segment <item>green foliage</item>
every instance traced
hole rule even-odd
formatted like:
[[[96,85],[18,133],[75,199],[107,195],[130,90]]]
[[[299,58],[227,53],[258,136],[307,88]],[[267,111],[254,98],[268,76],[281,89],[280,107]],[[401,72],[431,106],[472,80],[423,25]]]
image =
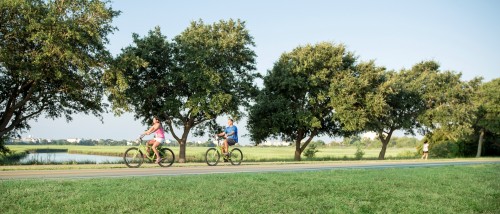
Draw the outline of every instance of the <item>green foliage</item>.
[[[478,118],[477,126],[483,128],[487,131],[500,135],[500,77],[489,82],[482,84],[477,91],[476,95],[474,99],[475,103],[477,107],[477,120]]]
[[[459,156],[459,147],[456,142],[448,141],[439,141],[432,144],[431,145],[429,149],[429,155],[433,157],[449,158],[453,158]]]
[[[319,150],[317,149],[317,145],[315,144],[311,144],[309,145],[308,145],[307,149],[304,151],[303,156],[308,158],[309,159],[313,158],[315,155]]]
[[[397,130],[401,130],[412,135],[416,129],[423,134],[428,134],[435,130],[440,129],[445,131],[453,140],[471,133],[470,121],[474,119],[473,114],[469,114],[472,110],[471,99],[477,80],[466,82],[460,80],[461,75],[450,71],[440,71],[437,63],[432,60],[415,64],[410,70],[403,70],[399,72],[387,71],[383,68],[376,67],[372,62],[359,64],[357,72],[346,73],[341,79],[339,83],[331,83],[330,94],[333,98],[331,104],[334,108],[341,123],[345,124],[346,129],[356,131],[372,131],[377,133],[382,143],[382,148],[379,158],[384,159],[386,146],[390,146],[392,134]]]
[[[368,62],[363,62],[353,66],[349,69],[344,70],[331,81],[328,94],[331,98],[330,106],[334,108],[336,113],[336,117],[342,123],[345,130],[356,131],[367,131],[365,128],[370,120],[372,118],[383,114],[383,110],[388,108],[382,93],[386,90],[376,90],[385,80],[385,68],[379,67],[376,66],[373,61]]]
[[[472,132],[471,123],[475,118],[474,114],[469,114],[475,110],[472,104],[472,99],[478,80],[475,79],[468,82],[460,80],[462,74],[451,71],[440,71],[437,63],[432,61],[417,63],[411,70],[405,71],[407,79],[410,83],[407,87],[421,96],[421,102],[425,107],[424,112],[418,115],[417,121],[420,125],[419,127],[421,134],[429,134],[438,129],[444,131],[450,139],[456,139],[467,135]]]
[[[43,113],[50,118],[64,117],[68,120],[72,119],[71,115],[78,113],[92,114],[99,116],[105,109],[101,101],[103,94],[103,88],[101,84],[101,70],[107,65],[110,55],[106,48],[108,34],[116,29],[111,25],[113,18],[117,16],[120,12],[112,10],[107,1],[92,0],[64,1],[54,1],[32,0],[21,1],[15,0],[2,0],[0,4],[0,104],[0,138],[17,131],[22,131],[29,128],[28,121],[36,119]]]
[[[180,144],[181,148],[185,148],[189,132],[195,127],[194,136],[203,135],[206,129],[216,129],[215,119],[219,116],[229,115],[238,120],[241,114],[240,106],[248,106],[250,102],[257,93],[257,88],[252,81],[259,76],[251,72],[255,67],[255,52],[250,48],[254,45],[253,40],[245,26],[245,22],[231,20],[221,21],[208,26],[202,21],[192,22],[190,26],[170,42],[162,35],[159,26],[142,39],[137,34],[133,34],[134,44],[124,49],[114,62],[112,67],[106,71],[104,79],[114,111],[119,114],[125,111],[133,111],[136,118],[140,119],[147,125],[155,114],[167,125],[167,129]],[[174,127],[180,127],[184,132],[180,135],[174,132]],[[184,160],[185,150],[181,149],[180,160]]]
[[[355,136],[345,137],[343,139],[342,144],[345,145],[354,145],[358,144],[362,140],[360,136],[358,135],[353,135]]]
[[[328,93],[330,82],[339,74],[353,68],[356,60],[352,53],[346,51],[344,46],[325,42],[313,45],[300,46],[288,53],[284,53],[264,78],[264,87],[257,97],[254,105],[249,108],[248,126],[251,139],[258,144],[268,138],[279,138],[290,141],[298,142],[307,139],[302,147],[297,149],[296,154],[300,154],[314,137],[320,135],[338,136],[343,135],[339,123],[335,122],[333,108],[329,105],[331,97]]]
[[[5,156],[9,154],[10,152],[9,147],[8,149],[5,145],[5,141],[6,142],[8,138],[5,136],[0,136],[0,156]]]
[[[460,155],[460,148],[458,144],[455,140],[451,138],[446,130],[439,129],[435,131],[434,131],[432,135],[431,134],[429,139],[428,137],[430,143],[429,148],[429,156],[434,157],[452,158]],[[423,153],[422,152],[423,145],[419,145],[418,149],[419,153]]]
[[[356,146],[355,158],[358,160],[361,160],[365,153],[364,151],[363,153],[363,149],[364,145],[360,142],[358,142],[355,144]]]

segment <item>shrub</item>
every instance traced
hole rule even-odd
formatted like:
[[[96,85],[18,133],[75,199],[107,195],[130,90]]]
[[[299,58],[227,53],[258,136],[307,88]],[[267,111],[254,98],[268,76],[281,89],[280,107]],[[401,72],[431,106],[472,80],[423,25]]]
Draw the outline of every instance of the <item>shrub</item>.
[[[451,158],[453,158],[459,155],[459,147],[456,142],[446,141],[439,141],[432,144],[431,143],[431,147],[429,149],[429,155],[436,157]]]
[[[357,144],[356,142],[356,147],[357,149],[355,153],[355,157],[357,160],[361,160],[365,153],[362,149],[364,146],[362,143],[358,142]]]
[[[318,146],[315,144],[310,144],[304,152],[303,155],[309,159],[314,157],[315,155],[319,150],[316,147]]]

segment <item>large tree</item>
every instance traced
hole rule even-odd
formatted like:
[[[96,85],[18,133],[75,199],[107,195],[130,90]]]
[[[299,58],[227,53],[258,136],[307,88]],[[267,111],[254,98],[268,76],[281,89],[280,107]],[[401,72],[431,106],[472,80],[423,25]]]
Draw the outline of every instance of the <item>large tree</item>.
[[[334,108],[338,119],[342,123],[345,130],[361,132],[366,131],[373,131],[377,134],[382,143],[382,149],[379,155],[379,159],[383,159],[388,144],[395,130],[401,129],[411,125],[406,118],[410,112],[405,112],[407,106],[412,105],[411,100],[400,99],[407,95],[401,89],[401,84],[396,73],[392,72],[386,72],[385,68],[376,66],[373,61],[361,63],[355,69],[346,71],[330,84],[329,94],[332,98],[330,105]]]
[[[159,28],[152,31],[144,39],[134,35],[135,46],[129,46],[118,56],[114,65],[107,73],[105,79],[109,86],[110,100],[116,110],[130,110],[134,112],[136,117],[147,123],[153,115],[159,116],[167,126],[167,130],[180,144],[179,162],[185,162],[186,142],[189,134],[194,127],[197,135],[202,135],[206,127],[213,124],[218,116],[229,115],[237,119],[242,115],[240,107],[247,106],[256,94],[257,89],[253,81],[258,75],[252,72],[255,68],[255,52],[250,48],[254,45],[253,40],[245,26],[245,22],[232,20],[220,21],[209,26],[200,21],[192,22],[188,28],[170,42],[161,33]],[[180,128],[182,133],[176,133],[176,128]]]
[[[420,125],[418,131],[423,135],[431,135],[435,130],[445,133],[447,139],[456,140],[472,133],[473,129],[471,124],[475,120],[473,100],[472,99],[475,91],[480,81],[476,78],[469,81],[465,81],[461,80],[461,74],[453,71],[440,71],[439,64],[433,61],[424,61],[413,66],[411,70],[407,71],[409,79],[407,80],[409,84],[407,87],[421,96],[422,101],[425,106],[425,111],[416,119]]]
[[[500,135],[500,77],[489,82],[482,84],[477,91],[475,95],[474,101],[476,108],[476,120],[474,125],[479,132],[479,137],[477,150],[476,157],[480,157],[482,152],[483,144],[485,133],[490,132],[497,135]]]
[[[471,110],[470,96],[476,81],[466,82],[460,80],[461,75],[450,71],[440,71],[437,63],[432,60],[415,64],[411,69],[398,72],[382,72],[372,65],[367,64],[359,69],[360,73],[349,73],[341,78],[345,84],[332,84],[331,87],[332,105],[335,109],[341,121],[346,124],[345,128],[349,130],[370,131],[376,132],[382,143],[382,148],[379,154],[379,159],[384,159],[386,150],[393,134],[397,129],[409,134],[415,134],[415,130],[425,135],[431,135],[434,130],[439,129],[452,139],[463,136],[471,130],[467,124],[472,118],[467,112]]]
[[[106,1],[86,0],[60,1],[27,0],[2,0],[0,6],[0,140],[17,130],[29,129],[28,120],[37,118],[43,113],[50,118],[57,118],[63,116],[68,120],[72,119],[71,115],[80,112],[93,114],[99,116],[103,109],[101,102],[103,91],[101,84],[101,76],[102,70],[106,65],[110,55],[105,46],[108,42],[107,35],[116,29],[111,24],[113,18],[119,14],[107,5]]]
[[[341,124],[336,122],[333,108],[329,106],[331,98],[328,94],[328,89],[331,81],[335,79],[339,72],[355,69],[356,58],[341,45],[323,42],[315,45],[301,46],[288,53],[284,53],[264,78],[264,87],[256,99],[255,104],[249,108],[249,114],[248,127],[252,140],[258,144],[268,138],[280,138],[295,142],[295,152],[294,157],[298,162],[301,158],[301,154],[314,137],[322,135],[337,136],[341,135]]]

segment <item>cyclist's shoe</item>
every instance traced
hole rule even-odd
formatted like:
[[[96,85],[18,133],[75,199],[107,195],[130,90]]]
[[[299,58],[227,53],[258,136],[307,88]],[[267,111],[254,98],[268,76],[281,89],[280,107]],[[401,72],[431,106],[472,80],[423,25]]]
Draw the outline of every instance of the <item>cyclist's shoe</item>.
[[[157,164],[161,162],[162,161],[161,157],[159,160],[158,158],[155,162],[155,164]]]
[[[224,162],[228,162],[229,161],[227,157],[225,157],[223,158]]]
[[[229,156],[229,153],[224,153],[224,156],[227,157]]]

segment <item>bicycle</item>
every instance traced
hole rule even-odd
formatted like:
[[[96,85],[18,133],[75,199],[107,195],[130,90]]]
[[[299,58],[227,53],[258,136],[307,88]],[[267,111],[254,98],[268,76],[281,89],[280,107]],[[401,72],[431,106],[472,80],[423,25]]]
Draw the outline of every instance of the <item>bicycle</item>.
[[[219,160],[220,160],[221,154],[223,154],[222,150],[223,146],[219,139],[216,136],[215,141],[217,141],[217,146],[213,148],[209,148],[206,152],[205,155],[205,159],[206,163],[210,166],[214,166],[218,164]],[[231,162],[232,165],[240,165],[242,161],[243,157],[243,155],[242,151],[238,148],[232,148],[227,157],[223,157],[226,159]]]
[[[145,158],[151,162],[154,162],[156,159],[156,155],[151,147],[148,145],[150,153],[144,152],[147,155],[143,156],[143,151],[148,151],[144,149],[146,146],[142,144],[142,136],[140,136],[135,142],[140,145],[137,147],[132,147],[126,150],[123,157],[126,165],[130,168],[137,168],[141,166]],[[162,167],[168,167],[172,165],[175,159],[175,156],[172,150],[168,148],[163,148],[161,143],[157,148],[161,158],[160,162],[158,164]]]

